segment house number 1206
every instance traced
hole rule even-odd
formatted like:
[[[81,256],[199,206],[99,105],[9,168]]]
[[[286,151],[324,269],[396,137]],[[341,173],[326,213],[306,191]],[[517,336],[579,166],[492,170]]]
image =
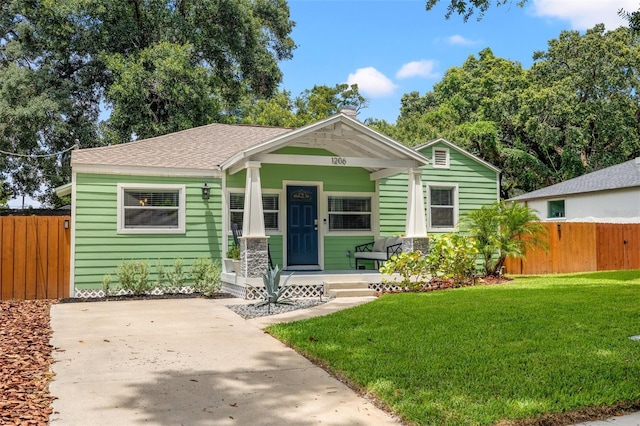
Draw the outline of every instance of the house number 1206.
[[[347,162],[346,158],[342,157],[332,157],[331,160],[333,165],[346,165],[347,163]]]

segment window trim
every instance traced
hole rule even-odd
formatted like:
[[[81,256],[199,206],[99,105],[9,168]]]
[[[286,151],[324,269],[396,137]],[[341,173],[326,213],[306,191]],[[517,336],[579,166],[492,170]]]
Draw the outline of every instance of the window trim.
[[[264,189],[260,190],[262,195],[267,195],[269,194],[278,195],[278,229],[265,228],[265,233],[268,235],[281,235],[283,227],[283,191],[278,189]],[[226,213],[228,225],[228,234],[231,235],[232,233],[230,226],[231,222],[231,211],[230,194],[245,194],[245,188],[227,188],[226,193]],[[263,214],[264,216],[264,209]]]
[[[376,194],[372,192],[325,192],[323,197],[324,204],[321,208],[324,215],[325,227],[325,235],[332,236],[369,236],[375,233],[375,228],[377,220],[377,209],[375,208]],[[371,210],[370,214],[371,218],[371,228],[367,230],[334,230],[330,229],[329,210],[329,197],[360,198],[370,198]]]
[[[561,220],[566,219],[566,199],[564,198],[557,198],[555,199],[548,199],[546,203],[547,210],[546,215],[546,219],[551,220]],[[558,201],[562,201],[563,203],[563,216],[551,216],[550,213],[550,204],[551,202],[555,202]]]
[[[433,168],[440,169],[449,169],[450,167],[450,150],[449,148],[437,147],[433,147],[432,150],[432,160]],[[446,159],[444,165],[436,163],[436,151],[444,151]]]
[[[125,183],[117,183],[117,234],[186,234],[186,185],[182,184],[147,184]],[[159,191],[173,191],[178,190],[178,198],[179,202],[178,211],[178,228],[125,228],[124,217],[124,193],[126,190]]]
[[[456,232],[459,219],[459,186],[457,183],[437,182],[426,182],[426,195],[427,201],[426,212],[428,220],[428,231],[437,232]],[[453,189],[453,227],[436,227],[432,226],[432,216],[431,211],[432,207],[431,202],[431,188],[438,189]]]

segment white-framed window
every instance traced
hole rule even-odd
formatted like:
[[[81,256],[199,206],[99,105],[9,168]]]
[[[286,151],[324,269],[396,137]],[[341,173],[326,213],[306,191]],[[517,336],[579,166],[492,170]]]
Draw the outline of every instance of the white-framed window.
[[[428,205],[428,221],[430,230],[447,232],[454,231],[458,220],[458,186],[455,184],[427,183]]]
[[[134,233],[145,234],[186,233],[185,218],[185,185],[139,184],[117,184],[117,230],[118,234]]]
[[[368,231],[372,230],[372,196],[364,195],[328,195],[327,203],[329,231]]]
[[[265,230],[270,231],[278,231],[280,228],[280,194],[278,193],[262,192],[262,198]],[[229,227],[231,223],[238,223],[242,229],[244,211],[244,206],[245,196],[244,192],[229,192]]]
[[[565,218],[565,202],[564,198],[559,200],[549,200],[547,203],[547,218],[551,219],[558,218]]]
[[[432,152],[432,163],[434,168],[450,168],[450,152],[448,148],[437,147],[433,147]]]

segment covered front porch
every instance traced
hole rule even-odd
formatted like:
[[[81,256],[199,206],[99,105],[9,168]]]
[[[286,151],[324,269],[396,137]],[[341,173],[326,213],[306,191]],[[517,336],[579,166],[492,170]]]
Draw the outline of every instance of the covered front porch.
[[[225,173],[227,205],[224,210],[223,223],[228,224],[225,228],[241,229],[242,236],[234,238],[240,250],[240,261],[233,272],[225,270],[222,276],[223,290],[236,296],[251,299],[261,297],[262,277],[273,257],[283,271],[282,282],[290,275],[288,297],[319,297],[329,294],[330,288],[351,285],[374,292],[382,288],[382,277],[376,268],[356,271],[351,262],[356,245],[372,242],[382,234],[388,237],[402,235],[402,249],[406,251],[425,247],[427,235],[421,167],[429,161],[415,151],[374,131],[348,115],[338,114],[239,153],[221,166]],[[379,196],[379,180],[399,174],[406,174],[408,183],[405,201],[395,206],[396,212],[390,220],[381,207]],[[225,252],[233,242],[229,230],[223,239]],[[382,233],[379,224],[385,220],[396,225]]]

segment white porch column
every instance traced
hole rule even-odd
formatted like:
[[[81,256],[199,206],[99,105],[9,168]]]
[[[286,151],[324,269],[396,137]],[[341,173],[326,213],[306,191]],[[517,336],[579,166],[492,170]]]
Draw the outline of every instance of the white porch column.
[[[245,198],[243,218],[243,226],[242,233],[243,237],[266,237],[265,230],[262,201],[260,174],[259,170],[261,166],[260,162],[247,162],[246,175]]]
[[[405,235],[406,238],[427,237],[427,231],[425,215],[424,199],[424,195],[422,183],[422,171],[419,169],[409,169],[409,176],[408,194],[407,205],[407,211]]]

